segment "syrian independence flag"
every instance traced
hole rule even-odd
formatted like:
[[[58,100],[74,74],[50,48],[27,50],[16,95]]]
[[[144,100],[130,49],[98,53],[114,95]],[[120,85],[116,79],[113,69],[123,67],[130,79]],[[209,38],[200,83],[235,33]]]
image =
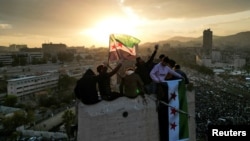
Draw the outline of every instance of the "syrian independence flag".
[[[124,60],[134,60],[136,57],[136,50],[135,46],[137,46],[139,44],[140,40],[132,36],[123,34],[112,34],[110,35],[109,44],[109,60],[112,61],[123,59]]]
[[[165,84],[164,85],[168,86],[168,96],[169,100],[168,113],[168,124],[170,124],[165,126],[168,126],[168,136],[169,141],[185,141],[189,140],[189,136],[188,119],[188,115],[180,112],[178,111],[184,111],[182,112],[188,113],[187,101],[186,94],[186,89],[184,81],[178,80],[170,80],[172,81],[168,81],[162,82]]]

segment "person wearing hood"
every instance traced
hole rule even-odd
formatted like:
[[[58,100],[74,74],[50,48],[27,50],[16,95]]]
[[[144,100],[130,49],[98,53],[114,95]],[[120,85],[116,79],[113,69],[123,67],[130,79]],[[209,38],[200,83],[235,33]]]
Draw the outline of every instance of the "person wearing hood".
[[[144,89],[143,87],[144,85],[142,80],[138,74],[134,72],[134,68],[129,68],[127,69],[126,70],[125,75],[122,79],[119,87],[120,91],[120,93],[127,97],[131,98],[135,98],[139,95],[144,95]]]
[[[89,105],[92,104],[98,103],[100,101],[99,98],[97,90],[97,79],[96,75],[92,69],[87,69],[85,73],[83,74],[82,78],[78,80],[74,89],[75,96],[85,104]]]

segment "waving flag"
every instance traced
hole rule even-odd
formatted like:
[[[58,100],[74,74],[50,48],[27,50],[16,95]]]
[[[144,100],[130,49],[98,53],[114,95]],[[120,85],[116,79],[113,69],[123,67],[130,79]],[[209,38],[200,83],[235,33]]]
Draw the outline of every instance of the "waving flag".
[[[140,40],[132,36],[123,34],[112,34],[110,35],[109,44],[109,60],[111,61],[123,59],[124,60],[134,60],[136,57],[136,51],[135,46],[137,46],[139,44]]]
[[[185,141],[189,140],[189,136],[188,119],[188,115],[183,113],[179,112],[180,110],[186,112],[187,112],[188,106],[187,108],[187,103],[185,83],[183,81],[177,80],[173,80],[169,81],[163,82],[163,86],[164,85],[169,89],[165,92],[168,94],[168,102],[169,106],[164,106],[167,108],[162,108],[166,111],[161,114],[166,117],[164,118],[166,119],[162,119],[163,123],[165,124],[163,128],[160,128],[164,130],[165,131],[160,131],[162,135],[161,134],[161,138],[167,141]]]

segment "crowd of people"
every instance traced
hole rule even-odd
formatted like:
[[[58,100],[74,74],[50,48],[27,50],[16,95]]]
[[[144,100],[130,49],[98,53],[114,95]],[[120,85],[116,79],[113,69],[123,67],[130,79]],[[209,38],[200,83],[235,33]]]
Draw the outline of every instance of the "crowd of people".
[[[250,112],[247,112],[246,109],[250,104],[249,99],[245,97],[238,94],[232,94],[231,92],[225,91],[224,91],[219,87],[218,86],[201,81],[199,81],[199,86],[195,86],[195,97],[196,101],[195,105],[196,105],[195,109],[196,113],[196,130],[197,138],[205,138],[207,135],[208,126],[211,125],[250,125]]]
[[[96,67],[98,74],[95,74],[93,70],[91,69],[86,70],[81,79],[78,80],[76,86],[74,90],[76,97],[80,100],[85,104],[94,104],[99,102],[102,100],[111,101],[117,98],[124,96],[131,98],[135,98],[139,95],[143,97],[145,93],[146,94],[154,94],[158,95],[159,93],[158,89],[162,88],[161,82],[168,80],[179,79],[183,79],[188,83],[189,81],[185,73],[180,70],[180,65],[176,64],[174,60],[163,54],[160,54],[158,59],[155,58],[158,50],[158,45],[154,45],[154,50],[152,54],[146,62],[140,57],[135,58],[135,65],[127,68],[124,76],[120,76],[121,78],[121,82],[119,85],[119,91],[111,90],[111,77],[118,73],[119,70],[122,66],[122,60],[120,60],[116,67],[110,71],[107,69],[112,68],[107,64],[102,64]]]

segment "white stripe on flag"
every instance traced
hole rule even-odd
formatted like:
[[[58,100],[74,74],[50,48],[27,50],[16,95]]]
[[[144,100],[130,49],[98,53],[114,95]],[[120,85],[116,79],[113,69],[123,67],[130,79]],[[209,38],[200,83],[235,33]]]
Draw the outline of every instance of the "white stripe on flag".
[[[179,81],[181,80],[173,80],[171,81],[167,81],[168,87],[168,97],[170,98],[169,101],[169,105],[170,105],[168,109],[169,121],[169,141],[175,141],[179,140],[179,112],[175,111],[174,107],[177,109],[179,109],[178,91]]]
[[[180,109],[179,97],[180,99],[179,90],[179,82],[182,80],[173,80],[169,81],[166,81],[168,86],[168,92],[169,104],[170,106],[168,108],[168,114],[169,130],[168,128],[169,136],[169,141],[184,141],[189,139],[187,138],[181,138],[179,133],[180,133],[181,129],[182,130],[180,126],[180,115],[181,113],[177,111]]]

